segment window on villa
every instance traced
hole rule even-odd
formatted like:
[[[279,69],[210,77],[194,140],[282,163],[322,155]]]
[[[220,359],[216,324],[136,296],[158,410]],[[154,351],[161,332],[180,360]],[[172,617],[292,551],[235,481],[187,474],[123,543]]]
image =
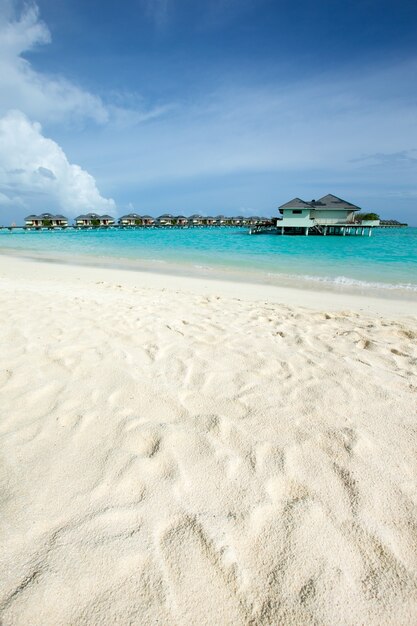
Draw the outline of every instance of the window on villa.
[[[296,209],[297,210],[292,210],[292,213],[295,214],[302,214],[302,210]]]

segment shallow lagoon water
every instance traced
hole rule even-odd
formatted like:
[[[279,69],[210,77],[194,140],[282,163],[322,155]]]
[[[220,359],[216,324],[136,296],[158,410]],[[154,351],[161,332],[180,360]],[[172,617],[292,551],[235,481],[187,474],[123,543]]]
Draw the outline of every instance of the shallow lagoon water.
[[[342,289],[387,290],[404,293],[417,293],[417,228],[393,229],[375,229],[372,237],[352,236],[341,237],[296,236],[269,234],[250,236],[245,228],[206,228],[174,229],[90,230],[42,231],[0,230],[0,252],[39,257],[46,260],[79,263],[86,259],[89,263],[123,265],[131,268],[165,270],[180,269],[183,273],[230,274],[241,279],[282,284],[303,284],[312,288],[316,286]]]

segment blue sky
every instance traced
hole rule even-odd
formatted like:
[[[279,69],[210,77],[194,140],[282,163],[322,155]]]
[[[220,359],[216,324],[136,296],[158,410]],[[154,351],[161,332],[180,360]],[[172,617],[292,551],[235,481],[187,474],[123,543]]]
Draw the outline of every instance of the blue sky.
[[[417,225],[417,4],[410,1],[317,2],[277,0],[213,0],[209,3],[187,0],[138,0],[120,3],[73,0],[41,0],[31,6],[11,0],[0,0],[0,224],[19,220],[31,210],[58,210],[70,216],[90,209],[119,215],[130,210],[146,213],[276,214],[277,206],[297,195],[308,200],[332,192],[367,209]]]

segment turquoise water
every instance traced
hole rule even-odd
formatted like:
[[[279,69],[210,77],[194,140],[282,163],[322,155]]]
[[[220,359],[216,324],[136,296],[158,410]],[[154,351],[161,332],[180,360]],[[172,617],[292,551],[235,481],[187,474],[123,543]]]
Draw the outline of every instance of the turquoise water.
[[[372,237],[350,236],[343,237],[293,236],[279,236],[272,234],[249,236],[245,228],[201,228],[195,229],[155,229],[63,231],[0,231],[0,252],[71,262],[86,262],[125,265],[132,268],[171,271],[178,269],[185,273],[200,273],[217,276],[221,273],[252,281],[286,284],[301,283],[335,288],[388,289],[406,293],[417,292],[417,228],[375,230]]]

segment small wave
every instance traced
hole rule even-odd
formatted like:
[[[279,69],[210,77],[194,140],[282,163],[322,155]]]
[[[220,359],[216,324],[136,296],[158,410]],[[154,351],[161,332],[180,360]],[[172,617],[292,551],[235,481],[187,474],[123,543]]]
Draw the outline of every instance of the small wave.
[[[400,290],[417,291],[417,285],[410,283],[387,283],[367,281],[349,278],[344,276],[340,276],[333,278],[312,276],[306,275],[307,280],[314,280],[318,282],[323,282],[335,284],[337,285],[358,287],[363,288],[384,289],[395,290]]]
[[[194,267],[197,269],[207,270],[211,271],[214,269],[210,266],[194,264]]]
[[[268,273],[268,276],[279,278],[280,277],[287,280],[301,280],[309,282],[314,282],[326,285],[332,286],[351,287],[363,289],[390,290],[402,290],[414,292],[417,292],[417,284],[409,283],[386,283],[374,281],[367,281],[341,276],[334,277],[303,274],[304,275],[296,275],[272,273]]]

